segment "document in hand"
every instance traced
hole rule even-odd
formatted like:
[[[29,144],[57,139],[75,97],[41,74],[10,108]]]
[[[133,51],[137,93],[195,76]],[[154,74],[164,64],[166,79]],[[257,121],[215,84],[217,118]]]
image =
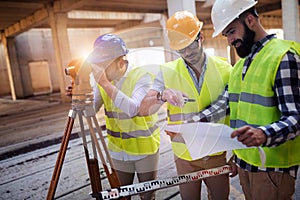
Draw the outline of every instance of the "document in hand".
[[[206,156],[212,154],[223,151],[227,151],[237,149],[249,148],[234,138],[233,140],[230,135],[233,131],[233,129],[226,125],[220,124],[210,123],[196,122],[193,123],[189,123],[172,125],[168,125],[165,129],[168,131],[173,132],[180,133],[184,140],[190,153],[193,160],[201,158]]]

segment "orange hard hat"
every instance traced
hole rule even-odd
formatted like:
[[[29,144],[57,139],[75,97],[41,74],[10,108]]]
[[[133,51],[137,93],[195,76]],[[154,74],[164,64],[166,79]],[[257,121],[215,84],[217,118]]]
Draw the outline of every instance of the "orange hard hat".
[[[170,47],[175,50],[179,50],[184,48],[191,44],[196,38],[201,30],[203,25],[203,22],[198,19],[195,15],[188,11],[176,11],[167,21],[166,27],[169,41]]]

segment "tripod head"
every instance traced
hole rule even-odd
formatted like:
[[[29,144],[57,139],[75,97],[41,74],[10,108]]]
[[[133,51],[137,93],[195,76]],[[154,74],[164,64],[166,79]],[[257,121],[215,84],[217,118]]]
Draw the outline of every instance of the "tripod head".
[[[72,60],[65,69],[65,74],[71,77],[72,79],[72,83],[71,81],[72,86],[71,90],[72,96],[72,105],[74,106],[81,105],[92,104],[93,100],[93,95],[92,88],[90,82],[90,74],[92,70],[90,64],[86,62],[84,58],[78,58]]]

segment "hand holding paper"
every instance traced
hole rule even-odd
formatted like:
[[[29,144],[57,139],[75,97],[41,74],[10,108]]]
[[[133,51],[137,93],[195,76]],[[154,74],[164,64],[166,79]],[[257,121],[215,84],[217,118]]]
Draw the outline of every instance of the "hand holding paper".
[[[173,125],[168,125],[166,128],[167,131],[173,132],[180,133],[184,140],[191,155],[192,159],[198,159],[214,153],[236,149],[242,149],[248,147],[237,141],[237,140],[230,137],[231,133],[235,130],[225,125],[221,124],[208,123],[197,122],[193,123],[189,123]]]
[[[266,136],[262,130],[257,128],[254,128],[250,126],[244,126],[234,131],[231,135],[232,138],[237,137],[238,141],[242,142],[242,143],[248,147],[255,146],[259,146],[263,144],[266,140]]]

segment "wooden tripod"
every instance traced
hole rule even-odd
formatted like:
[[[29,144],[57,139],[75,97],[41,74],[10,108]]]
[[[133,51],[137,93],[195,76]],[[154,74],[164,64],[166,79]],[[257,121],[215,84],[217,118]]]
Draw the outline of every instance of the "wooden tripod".
[[[55,198],[54,197],[63,164],[66,152],[71,134],[76,116],[78,113],[79,119],[81,132],[80,134],[83,140],[85,156],[92,189],[92,192],[95,193],[102,191],[102,187],[101,182],[97,157],[98,153],[100,158],[105,172],[109,181],[111,188],[120,187],[121,185],[119,179],[115,170],[114,169],[112,160],[109,153],[103,136],[102,131],[98,123],[94,109],[91,101],[84,98],[80,100],[77,99],[72,100],[72,107],[69,112],[66,126],[62,140],[59,153],[56,162],[47,196],[47,200],[51,200]],[[82,116],[85,116],[87,122],[89,127],[92,143],[94,158],[90,158],[89,152],[87,146]],[[93,125],[93,121],[95,126],[102,145],[102,149],[99,143]],[[105,157],[103,154],[104,151]],[[106,156],[107,162],[105,159]],[[108,166],[107,161],[109,164]]]

